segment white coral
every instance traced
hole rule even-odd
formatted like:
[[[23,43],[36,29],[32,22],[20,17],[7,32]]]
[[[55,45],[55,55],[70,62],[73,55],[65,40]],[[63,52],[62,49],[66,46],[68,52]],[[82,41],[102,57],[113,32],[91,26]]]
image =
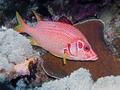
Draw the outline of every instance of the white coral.
[[[0,70],[4,70],[3,69],[7,72],[11,71],[11,69],[13,66],[15,62],[17,64],[22,62],[28,58],[35,55],[34,51],[35,52],[32,48],[33,47],[29,44],[29,40],[25,37],[21,35],[17,32],[12,29],[8,29],[4,27],[0,28]],[[4,76],[4,72],[2,73],[0,73],[0,75],[1,76],[1,75]],[[0,77],[0,78],[0,79],[3,78],[3,77]]]
[[[92,90],[120,90],[120,76],[105,76],[107,77],[102,77],[97,80],[94,84],[92,88]]]
[[[118,76],[108,76],[99,78],[96,82],[93,82],[93,78],[92,80],[90,73],[85,69],[81,68],[77,70],[72,73],[71,74],[71,75],[64,78],[62,78],[59,80],[50,81],[43,84],[42,87],[37,87],[33,89],[27,89],[30,90],[120,90],[120,75]]]
[[[31,57],[29,56],[33,55],[33,50],[31,45],[30,45],[28,40],[23,36],[16,32],[12,29],[6,29],[5,31],[1,31],[3,30],[1,27],[0,36],[0,52],[2,55],[2,56],[6,57],[9,61],[10,62],[18,63],[24,60],[25,60],[26,57]]]
[[[51,81],[43,84],[41,88],[37,88],[37,87],[33,90],[91,90],[93,82],[92,78],[91,80],[91,76],[90,73],[85,69],[82,68],[78,69],[79,70],[73,72],[71,75],[66,77],[59,80]]]

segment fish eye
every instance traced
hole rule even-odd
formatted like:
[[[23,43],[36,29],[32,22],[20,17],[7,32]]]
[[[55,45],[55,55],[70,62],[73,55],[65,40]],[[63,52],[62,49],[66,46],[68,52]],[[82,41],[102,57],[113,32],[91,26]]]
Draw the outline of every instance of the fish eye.
[[[84,48],[85,51],[90,51],[90,47],[87,45],[85,45]]]
[[[83,43],[79,41],[78,44],[78,48],[80,48],[80,50],[83,46]]]

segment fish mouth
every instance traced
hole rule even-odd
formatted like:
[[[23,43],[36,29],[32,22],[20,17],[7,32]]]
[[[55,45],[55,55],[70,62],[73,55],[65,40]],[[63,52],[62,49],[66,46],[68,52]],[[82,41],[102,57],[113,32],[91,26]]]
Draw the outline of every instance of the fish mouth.
[[[71,57],[67,59],[71,60],[75,60],[86,61],[96,61],[98,58],[98,56],[96,55],[93,56],[88,58],[84,58],[80,59],[79,57]]]

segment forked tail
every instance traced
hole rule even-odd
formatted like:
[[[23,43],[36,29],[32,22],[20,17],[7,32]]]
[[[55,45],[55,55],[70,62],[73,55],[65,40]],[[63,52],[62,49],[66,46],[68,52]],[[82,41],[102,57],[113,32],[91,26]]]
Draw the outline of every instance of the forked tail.
[[[21,33],[21,32],[25,32],[31,35],[31,34],[33,30],[33,28],[29,27],[24,21],[21,17],[18,12],[16,12],[16,16],[18,23],[18,24],[15,28],[15,30]]]

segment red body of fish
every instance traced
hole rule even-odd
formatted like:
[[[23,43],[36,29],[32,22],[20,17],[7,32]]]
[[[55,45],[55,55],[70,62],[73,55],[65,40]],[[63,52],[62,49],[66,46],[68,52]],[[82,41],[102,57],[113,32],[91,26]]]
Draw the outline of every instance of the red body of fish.
[[[65,23],[49,21],[39,21],[35,27],[30,27],[26,24],[24,22],[20,16],[18,15],[17,14],[17,18],[19,22],[21,25],[22,30],[32,36],[32,37],[39,45],[41,47],[48,51],[54,55],[59,57],[64,58],[64,55],[67,59],[72,60],[97,60],[98,58],[96,54],[92,49],[91,45],[90,45],[85,37],[78,29],[71,25]]]

